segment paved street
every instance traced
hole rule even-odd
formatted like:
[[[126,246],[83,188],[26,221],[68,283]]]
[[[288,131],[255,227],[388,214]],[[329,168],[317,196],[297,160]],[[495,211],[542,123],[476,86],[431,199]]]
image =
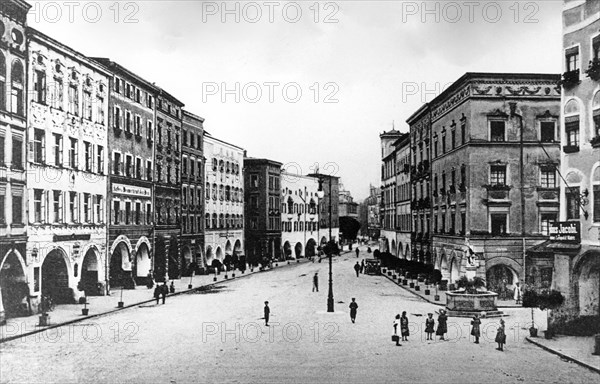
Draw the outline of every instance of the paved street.
[[[368,382],[520,382],[535,383],[596,382],[598,375],[574,364],[566,362],[524,341],[529,313],[527,309],[507,310],[507,344],[505,352],[496,351],[494,341],[496,319],[484,319],[481,329],[489,335],[478,346],[468,339],[468,319],[451,318],[449,322],[450,341],[427,342],[421,331],[426,313],[436,311],[439,307],[424,302],[382,277],[355,275],[352,266],[357,259],[349,254],[334,260],[334,290],[336,313],[326,314],[327,282],[327,263],[307,263],[216,285],[213,291],[170,298],[165,305],[145,305],[82,323],[55,329],[0,345],[0,380],[4,383],[138,382],[142,383],[229,382],[241,383]],[[390,339],[394,314],[407,310],[411,325],[411,337],[397,348]],[[356,324],[349,322],[348,307],[351,297],[356,297],[359,306]],[[264,327],[263,306],[267,299],[271,308],[271,327]],[[319,271],[320,292],[311,293],[312,276]]]

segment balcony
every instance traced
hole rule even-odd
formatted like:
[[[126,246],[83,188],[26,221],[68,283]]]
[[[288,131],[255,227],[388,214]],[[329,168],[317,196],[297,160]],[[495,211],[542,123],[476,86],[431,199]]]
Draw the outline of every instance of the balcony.
[[[561,80],[559,84],[565,88],[569,88],[574,86],[580,83],[580,71],[581,70],[577,69],[575,70],[564,72]]]
[[[563,152],[569,154],[579,152],[579,145],[567,145],[563,146]]]
[[[595,148],[600,147],[600,135],[598,135],[590,140],[591,145]]]
[[[586,71],[587,76],[591,79],[595,81],[600,81],[600,60],[599,58],[595,58],[589,62],[589,66],[587,70]]]

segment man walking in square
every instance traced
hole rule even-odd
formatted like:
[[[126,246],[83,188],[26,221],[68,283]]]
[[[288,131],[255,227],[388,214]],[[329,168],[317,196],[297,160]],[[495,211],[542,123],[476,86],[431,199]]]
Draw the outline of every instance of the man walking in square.
[[[269,322],[270,309],[268,305],[269,304],[268,301],[265,301],[264,313],[265,325],[265,326],[269,326],[268,322]]]
[[[356,276],[359,277],[360,266],[359,262],[356,262],[355,266],[354,264],[354,269],[356,273]]]
[[[318,286],[318,272],[315,272],[314,276],[313,277],[313,290],[311,291],[315,292],[315,289],[317,293],[319,291]]]
[[[355,298],[352,298],[352,301],[349,306],[350,310],[350,315],[352,323],[355,323],[355,320],[357,312],[358,305],[357,304],[355,301]]]

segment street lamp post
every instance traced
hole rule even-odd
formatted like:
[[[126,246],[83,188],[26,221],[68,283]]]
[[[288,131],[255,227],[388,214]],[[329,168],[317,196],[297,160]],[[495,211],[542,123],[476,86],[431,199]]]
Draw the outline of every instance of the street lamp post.
[[[329,262],[329,281],[327,305],[327,312],[334,312],[333,284],[332,277],[332,255],[333,251],[332,246],[332,198],[331,181],[331,177],[329,177],[329,212],[328,216],[329,228],[329,242],[327,246],[329,255],[328,254]],[[319,189],[317,195],[320,199],[324,197],[324,192],[322,186],[323,180],[320,176],[319,181]]]

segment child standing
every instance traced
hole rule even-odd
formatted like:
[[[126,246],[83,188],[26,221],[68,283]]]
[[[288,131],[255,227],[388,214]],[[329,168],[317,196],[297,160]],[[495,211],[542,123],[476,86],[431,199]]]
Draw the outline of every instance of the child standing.
[[[502,351],[503,351],[503,345],[505,344],[506,340],[505,327],[505,323],[503,319],[500,319],[500,326],[499,326],[495,340],[498,344],[498,346],[497,350]]]
[[[433,318],[433,314],[432,313],[428,313],[428,317],[425,322],[426,327],[425,328],[425,332],[427,335],[427,339],[425,340],[433,340],[432,336],[434,332],[435,322]]]
[[[475,314],[472,321],[471,322],[472,328],[471,335],[475,337],[475,342],[473,343],[479,344],[480,331],[480,327],[481,321],[478,316],[479,315]]]
[[[406,311],[402,311],[402,318],[401,316],[400,321],[402,340],[404,341],[408,341],[407,337],[409,336],[408,319],[406,315]]]

